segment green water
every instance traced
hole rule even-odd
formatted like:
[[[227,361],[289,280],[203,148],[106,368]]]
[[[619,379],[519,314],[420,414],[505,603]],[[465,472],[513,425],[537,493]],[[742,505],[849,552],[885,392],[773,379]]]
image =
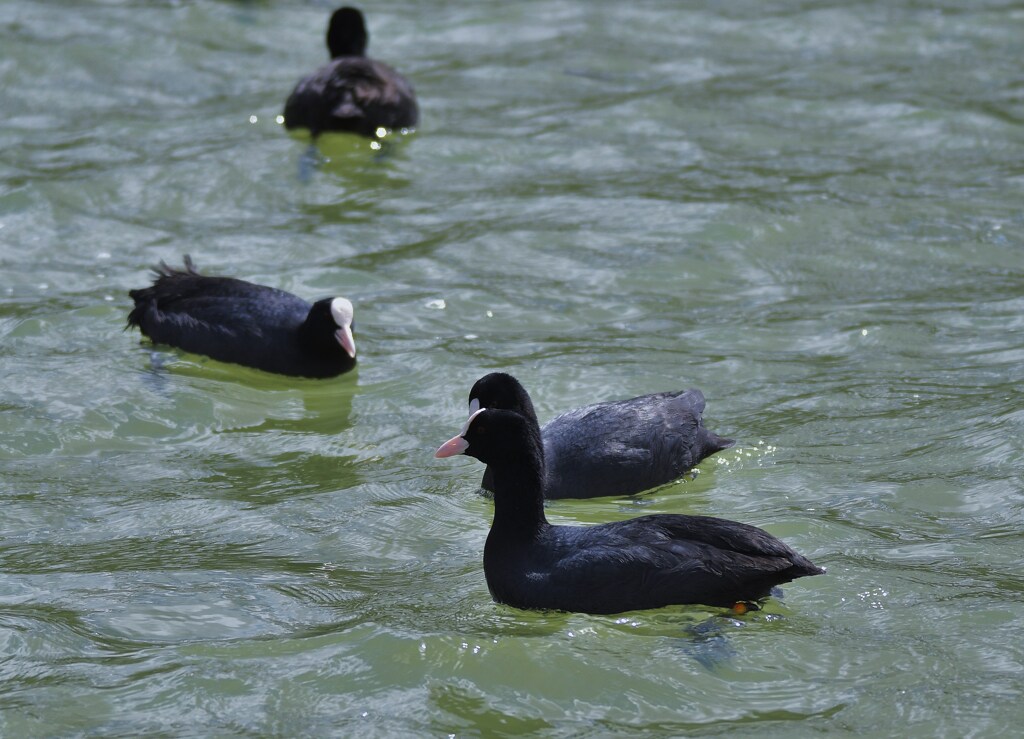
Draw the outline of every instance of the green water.
[[[367,7],[372,52],[405,71],[421,96],[422,127],[376,152],[362,139],[332,141],[311,169],[305,142],[289,137],[274,120],[297,77],[323,61],[322,34],[330,5],[301,3],[2,1],[0,15],[0,732],[4,736],[638,736],[718,735],[1013,736],[1024,721],[1024,394],[1024,8],[1013,2],[668,2],[380,3]],[[702,388],[708,427],[740,442],[686,479],[639,498],[554,502],[547,511],[555,522],[595,523],[656,511],[718,515],[765,527],[830,571],[789,585],[762,610],[736,619],[705,608],[674,608],[610,617],[516,611],[490,602],[480,564],[491,508],[475,489],[482,467],[471,459],[432,460],[431,452],[461,426],[472,381],[494,368],[519,375],[544,419],[576,405],[667,389]],[[148,266],[189,253],[207,273],[234,275],[313,298],[340,293],[354,300],[360,367],[333,381],[288,380],[151,346],[123,329],[130,289],[148,283]]]

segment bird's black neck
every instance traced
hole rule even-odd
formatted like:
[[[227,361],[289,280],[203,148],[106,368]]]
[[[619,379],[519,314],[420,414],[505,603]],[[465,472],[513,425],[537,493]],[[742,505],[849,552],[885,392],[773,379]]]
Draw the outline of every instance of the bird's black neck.
[[[311,309],[304,322],[298,327],[296,332],[303,347],[309,353],[325,358],[336,358],[344,352],[334,335],[337,325],[331,320],[329,310],[316,305]]]
[[[494,488],[494,515],[491,529],[530,538],[548,525],[543,506],[543,492],[544,470],[542,449],[537,449],[537,456],[527,454],[521,459],[511,459],[491,464]]]

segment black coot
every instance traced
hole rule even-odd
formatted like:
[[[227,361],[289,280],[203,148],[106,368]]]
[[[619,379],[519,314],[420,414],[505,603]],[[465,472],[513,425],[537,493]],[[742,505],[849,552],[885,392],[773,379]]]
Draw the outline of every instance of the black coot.
[[[414,127],[418,120],[418,109],[413,88],[409,82],[390,66],[365,56],[368,37],[362,13],[356,8],[342,7],[332,14],[327,35],[327,43],[332,60],[299,82],[287,100],[284,111],[284,124],[288,129],[305,128],[314,136],[326,131],[347,131],[373,138],[378,128],[392,129]]]
[[[216,359],[287,375],[322,378],[335,376],[352,369],[356,363],[356,350],[352,331],[353,309],[351,302],[343,297],[326,298],[313,304],[285,291],[232,278],[203,276],[197,272],[191,259],[186,254],[184,270],[173,269],[162,263],[155,269],[156,277],[151,287],[129,291],[136,305],[128,317],[128,327],[138,326],[143,334],[156,343],[166,344]]]
[[[623,400],[595,404],[563,413],[541,428],[546,470],[544,494],[547,499],[635,494],[677,479],[705,458],[734,444],[733,440],[720,437],[704,427],[701,415],[705,407],[705,398],[699,390],[656,393]],[[505,373],[491,373],[477,381],[470,392],[470,412],[482,407],[516,411],[538,421],[529,394],[515,378]],[[494,490],[489,467],[481,484],[485,489]]]
[[[445,457],[465,453],[491,466],[494,482],[494,518],[484,549],[484,571],[492,597],[498,602],[521,608],[551,609],[606,614],[678,604],[700,604],[725,607],[766,597],[773,586],[806,576],[825,572],[766,531],[748,525],[714,517],[661,514],[587,527],[549,525],[544,514],[542,487],[544,461],[539,427],[527,417],[511,411],[480,409],[472,414],[459,434],[440,447],[434,456]]]

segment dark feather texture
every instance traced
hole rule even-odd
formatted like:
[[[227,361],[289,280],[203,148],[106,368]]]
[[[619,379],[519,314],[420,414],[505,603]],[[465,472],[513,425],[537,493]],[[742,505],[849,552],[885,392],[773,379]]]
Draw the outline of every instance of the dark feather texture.
[[[599,403],[563,413],[542,427],[546,473],[544,494],[548,499],[635,494],[677,479],[709,456],[733,445],[733,440],[720,437],[704,427],[702,416],[706,400],[698,389],[656,393],[623,400]],[[477,381],[470,393],[470,402],[477,399],[479,406],[517,411],[537,420],[529,395],[515,378],[505,373],[492,373]],[[486,470],[481,484],[485,489],[494,490],[490,472]]]
[[[590,613],[615,613],[680,604],[726,606],[764,599],[776,584],[825,572],[763,529],[724,519],[703,516],[655,515],[593,526],[551,526],[544,514],[544,456],[538,424],[511,410],[483,409],[476,411],[461,434],[437,449],[441,458],[463,452],[491,467],[495,484],[495,516],[483,550],[483,572],[494,600],[519,608],[543,608]]]
[[[606,614],[678,604],[700,604],[725,607],[766,597],[774,586],[805,576],[825,572],[766,531],[741,523],[711,517],[661,514],[587,527],[555,526],[547,522],[543,507],[544,455],[536,422],[514,411],[480,410],[471,419],[461,435],[445,444],[437,454],[447,457],[459,450],[491,466],[495,486],[494,517],[484,550],[484,572],[494,600],[521,608],[551,609]]]
[[[326,131],[347,131],[372,138],[378,128],[393,129],[414,127],[418,121],[418,109],[414,91],[410,83],[391,66],[364,56],[368,37],[361,12],[354,8],[340,8],[332,17],[328,32],[328,44],[332,60],[299,82],[285,103],[284,120],[287,129],[306,128],[315,136]]]
[[[288,292],[232,278],[202,276],[187,255],[183,271],[160,263],[152,286],[128,292],[136,305],[128,316],[128,327],[136,326],[153,341],[217,359],[282,374],[312,377],[330,377],[352,369],[356,362],[338,338],[339,332],[347,332],[351,340],[351,304],[343,299],[328,298],[312,304]],[[348,326],[340,325],[331,310],[337,299],[348,303]]]

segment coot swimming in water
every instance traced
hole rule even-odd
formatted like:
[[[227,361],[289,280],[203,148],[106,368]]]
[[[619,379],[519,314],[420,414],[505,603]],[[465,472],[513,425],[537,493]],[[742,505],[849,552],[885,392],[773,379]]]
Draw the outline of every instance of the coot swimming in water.
[[[655,393],[624,400],[599,403],[563,413],[541,428],[545,466],[544,494],[547,499],[635,494],[677,479],[705,458],[734,444],[733,440],[720,437],[704,427],[701,415],[705,407],[704,395],[698,390]],[[516,411],[537,421],[532,402],[524,387],[511,375],[499,372],[486,375],[475,383],[469,395],[470,412],[482,407]],[[484,474],[481,487],[494,491],[490,468]]]
[[[153,341],[217,359],[280,374],[319,378],[332,377],[352,369],[356,363],[356,349],[352,332],[353,308],[350,301],[342,297],[327,298],[312,304],[288,292],[232,278],[203,276],[197,272],[190,257],[185,255],[185,270],[170,269],[163,261],[156,269],[153,286],[128,292],[136,304],[128,317],[128,327],[136,326]]]
[[[516,607],[607,614],[679,604],[699,604],[728,607],[766,597],[774,586],[805,576],[821,574],[823,570],[762,529],[728,520],[701,516],[659,514],[587,527],[550,525],[546,519],[543,504],[544,456],[538,425],[517,412],[481,408],[472,414],[459,434],[441,446],[434,456],[446,458],[463,452],[491,466],[494,482],[494,519],[484,547],[484,570],[489,589],[495,601]]]
[[[347,131],[370,137],[375,136],[377,129],[410,128],[418,122],[418,109],[414,91],[410,83],[390,66],[365,56],[368,37],[362,12],[352,7],[342,7],[332,14],[327,34],[327,43],[332,60],[299,82],[285,103],[284,124],[288,129],[307,128],[314,137],[325,131]]]

